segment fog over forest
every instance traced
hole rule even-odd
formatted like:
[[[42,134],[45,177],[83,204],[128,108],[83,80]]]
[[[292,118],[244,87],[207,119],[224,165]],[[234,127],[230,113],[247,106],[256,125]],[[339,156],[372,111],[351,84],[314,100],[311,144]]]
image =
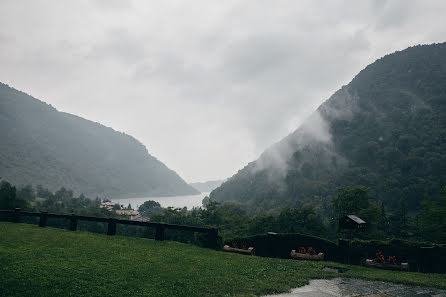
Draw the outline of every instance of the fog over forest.
[[[357,72],[383,55],[415,45],[442,42],[446,33],[444,23],[445,4],[441,1],[284,1],[280,4],[252,1],[206,1],[158,3],[145,3],[134,1],[96,1],[71,2],[51,1],[0,1],[0,81],[49,103],[58,109],[105,125],[133,136],[144,144],[150,153],[176,172],[188,182],[227,179],[249,162],[258,158],[263,151],[296,129],[324,101],[341,86],[347,84]]]
[[[0,0],[0,296],[17,297],[177,296],[198,297],[231,296],[395,296],[446,296],[446,0],[234,0],[154,1],[120,0]]]

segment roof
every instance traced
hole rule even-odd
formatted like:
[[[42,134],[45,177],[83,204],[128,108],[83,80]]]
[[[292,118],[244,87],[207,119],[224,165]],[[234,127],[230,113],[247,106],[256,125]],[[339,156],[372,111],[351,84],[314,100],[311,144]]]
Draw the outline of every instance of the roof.
[[[147,222],[149,221],[149,219],[141,216],[140,215],[133,218],[134,221]]]
[[[101,203],[101,205],[108,206],[113,206],[117,204],[117,203],[110,201],[105,202]]]
[[[352,220],[358,224],[365,224],[366,222],[360,218],[355,215],[347,215],[346,217],[350,218]]]
[[[139,212],[135,210],[116,210],[115,212],[118,214],[123,215],[138,216],[139,214]]]

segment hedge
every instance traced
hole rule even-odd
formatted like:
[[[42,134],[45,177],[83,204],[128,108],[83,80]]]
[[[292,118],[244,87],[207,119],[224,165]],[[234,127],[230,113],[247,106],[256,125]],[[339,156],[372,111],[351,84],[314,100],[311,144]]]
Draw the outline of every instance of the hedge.
[[[418,242],[396,239],[387,241],[382,240],[353,240],[350,244],[350,253],[352,256],[353,264],[366,258],[370,259],[374,259],[377,252],[382,252],[386,259],[389,256],[396,256],[397,262],[409,262],[412,271],[429,272],[446,272],[446,245],[442,244],[435,244],[424,242]]]
[[[281,234],[269,235],[265,234],[225,240],[224,244],[235,247],[242,248],[254,247],[257,256],[289,258],[291,250],[297,250],[301,247],[311,247],[315,248],[317,252],[324,252],[326,260],[359,265],[364,263],[366,259],[374,259],[377,252],[382,252],[386,259],[389,256],[396,256],[397,262],[409,262],[411,271],[446,273],[446,245],[442,244],[437,244],[399,240],[379,241],[381,240],[352,240],[349,244],[340,246],[334,242],[321,238],[308,235],[293,233]]]
[[[271,257],[290,258],[290,253],[292,249],[297,250],[301,247],[313,247],[318,253],[321,252],[325,254],[327,260],[339,260],[339,248],[336,243],[325,239],[313,236],[294,233],[285,233],[287,234],[263,235],[257,235],[241,238],[234,238],[229,240],[225,240],[225,244],[242,248],[255,247],[256,255],[260,256]]]

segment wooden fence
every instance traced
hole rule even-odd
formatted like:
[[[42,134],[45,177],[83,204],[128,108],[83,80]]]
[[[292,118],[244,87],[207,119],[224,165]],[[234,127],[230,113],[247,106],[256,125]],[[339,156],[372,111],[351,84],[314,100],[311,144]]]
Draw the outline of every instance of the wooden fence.
[[[22,211],[18,208],[11,210],[0,210],[0,218],[4,217],[13,222],[20,222],[20,216],[40,217],[39,226],[42,227],[46,227],[48,218],[64,218],[70,221],[69,229],[72,231],[76,231],[79,220],[99,222],[108,223],[107,235],[116,235],[116,224],[142,226],[151,228],[155,228],[155,240],[164,241],[164,233],[166,229],[194,232],[201,232],[207,234],[207,248],[217,249],[218,230],[215,228],[210,228],[191,226],[151,222],[145,222],[112,218],[103,218],[97,217],[76,215],[74,214],[70,215],[49,213],[45,211],[40,212],[28,212]]]

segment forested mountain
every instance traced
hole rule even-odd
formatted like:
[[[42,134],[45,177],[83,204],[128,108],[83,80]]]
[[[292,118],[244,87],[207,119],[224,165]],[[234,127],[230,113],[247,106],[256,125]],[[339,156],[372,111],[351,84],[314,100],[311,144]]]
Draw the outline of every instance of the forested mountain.
[[[330,208],[331,202],[339,187],[361,185],[370,187],[372,197],[383,202],[383,207],[404,201],[411,211],[417,209],[424,196],[438,197],[446,181],[446,43],[416,46],[383,57],[361,71],[348,85],[341,88],[326,101],[294,132],[264,152],[259,159],[249,164],[211,193],[210,198],[215,201],[234,201],[248,204],[257,211],[275,209],[286,206],[316,205],[326,210]]]
[[[0,83],[0,177],[15,184],[40,184],[54,191],[62,186],[90,196],[160,196],[198,194],[198,192],[184,181],[174,172],[148,153],[147,148],[131,136],[71,114],[60,112],[51,106],[28,95]]]

